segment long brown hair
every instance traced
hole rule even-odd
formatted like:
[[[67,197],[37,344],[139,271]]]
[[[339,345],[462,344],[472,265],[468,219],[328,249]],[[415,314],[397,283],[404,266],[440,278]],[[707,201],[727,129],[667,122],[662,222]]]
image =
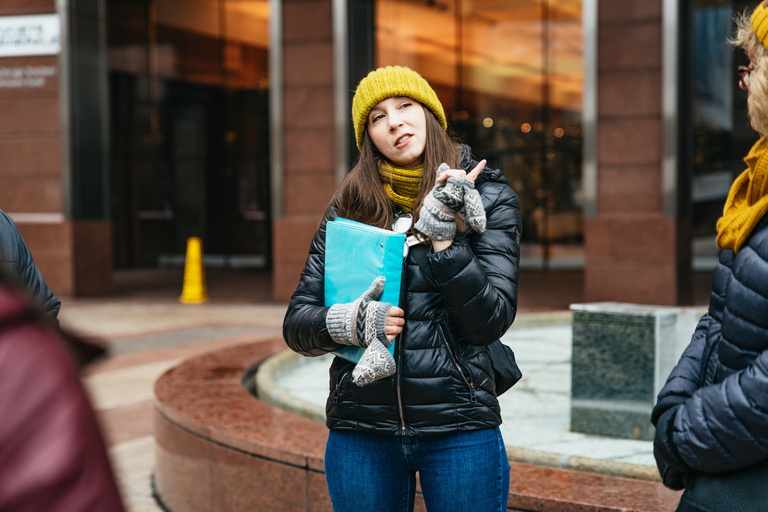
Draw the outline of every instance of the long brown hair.
[[[380,163],[385,159],[374,145],[368,133],[366,122],[359,155],[351,171],[344,180],[331,202],[339,202],[337,212],[339,216],[374,226],[389,229],[394,219],[394,205],[385,192],[378,173]],[[431,111],[422,105],[426,120],[426,141],[423,156],[423,168],[422,177],[414,205],[414,225],[417,219],[425,197],[434,186],[438,166],[444,162],[455,168],[459,168],[460,158],[457,143],[442,127],[440,123]]]

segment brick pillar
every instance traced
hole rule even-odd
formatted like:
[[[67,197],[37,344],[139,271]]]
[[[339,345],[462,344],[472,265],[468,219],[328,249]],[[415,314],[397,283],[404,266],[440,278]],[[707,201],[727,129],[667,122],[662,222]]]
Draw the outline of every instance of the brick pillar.
[[[282,216],[273,222],[273,299],[277,302],[287,302],[295,289],[308,253],[311,238],[318,226],[327,205],[336,187],[334,145],[334,122],[332,4],[331,0],[284,0],[282,4],[283,32],[283,135],[284,139],[283,202]]]
[[[75,79],[91,83],[97,70],[88,73],[87,66],[93,67],[88,59],[99,52],[99,45],[91,45],[82,50],[68,39],[69,31],[62,31],[61,52],[0,57],[0,108],[4,121],[0,125],[0,207],[14,219],[32,254],[36,264],[52,291],[58,296],[103,294],[111,290],[111,224],[108,220],[101,183],[108,171],[101,163],[101,147],[92,145],[102,132],[101,127],[81,121],[89,117],[78,108],[84,104],[63,91],[62,82],[75,75]],[[0,3],[0,16],[58,15],[55,0],[28,0],[24,2]],[[61,19],[77,19],[79,24],[92,23],[90,34],[98,33],[98,17],[94,11],[64,7],[71,15]],[[82,214],[82,202],[95,200],[100,204],[96,215]],[[99,184],[83,186],[83,176],[90,172],[96,174]],[[98,92],[78,89],[79,93],[98,99]],[[62,58],[65,48],[70,56],[68,66]],[[78,58],[77,51],[84,51],[88,56]]]
[[[0,124],[0,207],[14,219],[27,243],[38,267],[55,294],[69,295],[73,287],[70,273],[60,271],[71,258],[70,234],[64,220],[60,166],[62,157],[59,118],[58,57],[54,54],[25,56],[9,56],[0,58],[0,78],[4,83],[0,90],[0,111],[5,121]],[[0,5],[0,16],[45,15],[56,14],[54,0],[40,0]],[[28,70],[34,70],[37,79],[27,81]]]
[[[597,179],[596,216],[585,219],[585,301],[614,301],[666,305],[686,303],[690,293],[690,236],[688,220],[664,215],[661,178],[663,133],[661,101],[662,95],[662,0],[613,0],[599,2],[598,33],[598,58]]]

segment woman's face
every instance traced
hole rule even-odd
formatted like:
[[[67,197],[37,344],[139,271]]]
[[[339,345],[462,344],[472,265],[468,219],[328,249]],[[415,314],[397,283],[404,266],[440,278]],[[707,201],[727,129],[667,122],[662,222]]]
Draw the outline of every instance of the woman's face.
[[[410,168],[421,164],[426,143],[426,120],[424,110],[420,103],[408,97],[391,97],[381,101],[372,108],[368,116],[367,125],[368,132],[374,145],[383,156],[399,167]]]

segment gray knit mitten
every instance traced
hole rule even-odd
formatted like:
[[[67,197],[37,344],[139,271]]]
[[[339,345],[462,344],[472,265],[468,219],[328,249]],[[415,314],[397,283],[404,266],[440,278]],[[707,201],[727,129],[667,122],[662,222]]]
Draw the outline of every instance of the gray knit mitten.
[[[486,216],[484,208],[482,204],[481,198],[472,181],[465,179],[464,190],[465,210],[469,226],[477,233],[484,233],[486,226]]]
[[[433,240],[450,240],[455,238],[456,228],[455,215],[464,205],[464,188],[463,183],[464,179],[451,177],[442,182],[438,182],[426,197],[414,228]],[[437,173],[437,177],[451,168],[443,162],[439,167]]]
[[[353,382],[357,385],[361,387],[380,379],[388,377],[394,374],[396,369],[396,364],[394,358],[383,344],[376,339],[372,341],[353,370]]]
[[[345,345],[355,345],[367,348],[373,340],[377,340],[387,348],[392,343],[387,338],[385,332],[385,325],[387,313],[392,306],[388,303],[376,301],[381,296],[385,283],[385,278],[381,276],[375,279],[367,291],[354,301],[349,303],[332,305],[327,314],[326,321],[327,329],[333,340],[337,343]]]
[[[464,207],[470,227],[477,233],[485,232],[486,222],[485,211],[479,194],[475,188],[474,182],[463,178],[456,178],[452,177],[443,182],[438,182],[426,198],[415,228],[433,240],[449,240],[455,238],[456,228],[455,215]],[[442,163],[438,169],[438,176],[449,169],[448,164]]]

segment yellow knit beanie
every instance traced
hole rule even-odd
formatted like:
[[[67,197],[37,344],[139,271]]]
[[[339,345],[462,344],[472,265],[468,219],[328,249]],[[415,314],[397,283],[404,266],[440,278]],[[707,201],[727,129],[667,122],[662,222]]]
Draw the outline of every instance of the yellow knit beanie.
[[[352,104],[352,116],[358,150],[360,148],[368,115],[373,107],[384,99],[395,96],[403,96],[411,98],[421,103],[431,110],[440,122],[444,129],[447,129],[447,122],[443,108],[435,92],[425,79],[416,72],[406,67],[390,66],[373,70],[364,78],[360,82],[355,93]]]
[[[768,0],[760,3],[755,9],[751,17],[751,25],[755,33],[764,46],[768,49]]]

